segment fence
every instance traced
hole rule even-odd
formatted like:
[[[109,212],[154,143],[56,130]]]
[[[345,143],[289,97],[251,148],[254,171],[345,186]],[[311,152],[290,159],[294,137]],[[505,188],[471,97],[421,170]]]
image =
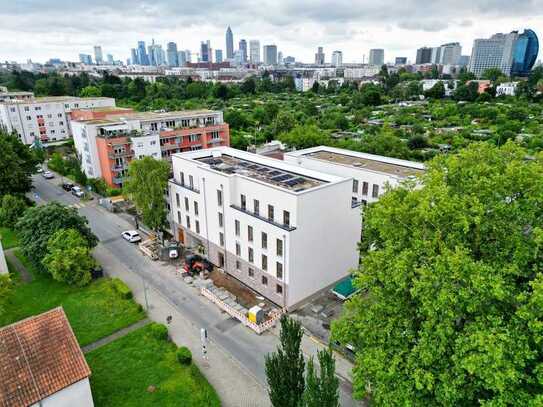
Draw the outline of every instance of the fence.
[[[259,335],[274,326],[277,321],[282,315],[282,311],[276,310],[271,312],[271,318],[260,324],[257,324],[249,320],[246,315],[235,309],[221,300],[205,287],[201,287],[201,294],[217,305],[224,311],[231,316],[239,320],[240,322],[254,331]]]

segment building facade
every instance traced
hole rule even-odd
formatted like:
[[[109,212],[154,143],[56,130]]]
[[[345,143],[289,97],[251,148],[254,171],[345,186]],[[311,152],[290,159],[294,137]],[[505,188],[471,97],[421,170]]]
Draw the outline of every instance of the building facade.
[[[453,43],[449,43],[441,45],[440,58],[440,64],[445,65],[458,65],[460,61],[461,54],[462,48],[459,42],[455,42]]]
[[[247,57],[248,53],[247,52],[247,43],[245,39],[241,39],[239,42],[239,46],[240,58],[241,63],[243,64],[247,62]]]
[[[432,52],[432,48],[428,47],[424,47],[417,49],[416,60],[416,64],[418,65],[427,64],[431,63]]]
[[[104,64],[103,63],[103,56],[102,47],[100,46],[94,46],[95,63],[98,65]]]
[[[230,26],[227,27],[225,38],[226,36],[226,56],[228,60],[233,59],[234,55],[234,48],[233,43],[234,45],[233,38],[233,34],[231,29]]]
[[[279,160],[229,148],[215,148],[210,150],[176,154],[172,157],[173,177],[169,183],[171,229],[178,240],[185,246],[204,251],[209,260],[228,274],[276,304],[287,309],[294,309],[313,295],[327,288],[348,275],[350,269],[358,265],[357,243],[360,239],[361,221],[359,209],[352,207],[350,200],[352,180],[287,164]]]
[[[263,50],[264,61],[264,65],[277,65],[277,46],[275,45],[264,45]]]
[[[250,63],[256,65],[260,64],[261,60],[260,57],[260,41],[256,40],[250,40],[249,45],[249,59]]]
[[[315,64],[318,65],[324,65],[325,61],[325,55],[323,51],[323,47],[318,47],[317,53],[315,53]]]
[[[63,140],[71,137],[70,118],[69,113],[75,109],[115,107],[115,100],[111,98],[100,97],[88,98],[82,98],[67,96],[58,96],[5,101],[0,103],[0,125],[8,132],[15,131],[23,143],[30,145],[36,141],[45,143],[55,141]]]
[[[337,50],[332,53],[332,65],[336,67],[340,67],[343,65],[342,56],[342,51],[339,51]]]
[[[177,44],[174,42],[169,42],[167,45],[166,55],[167,59],[167,65],[171,67],[175,67],[179,66]]]
[[[371,65],[378,66],[382,66],[384,63],[384,49],[371,49],[369,53],[369,64]]]

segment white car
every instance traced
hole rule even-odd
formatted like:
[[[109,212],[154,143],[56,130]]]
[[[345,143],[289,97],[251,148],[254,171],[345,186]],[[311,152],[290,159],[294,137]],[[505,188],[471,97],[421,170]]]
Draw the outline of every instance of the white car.
[[[121,236],[126,240],[129,242],[134,243],[141,241],[141,238],[138,232],[134,230],[130,230],[122,232]]]
[[[71,191],[72,195],[77,196],[75,197],[82,198],[84,195],[84,191],[78,186],[73,186],[71,189]]]
[[[42,167],[40,166],[38,166],[36,171],[38,172],[36,173],[43,173],[44,171]]]
[[[54,174],[53,173],[49,171],[46,171],[42,173],[42,176],[46,179],[50,179],[54,178]]]

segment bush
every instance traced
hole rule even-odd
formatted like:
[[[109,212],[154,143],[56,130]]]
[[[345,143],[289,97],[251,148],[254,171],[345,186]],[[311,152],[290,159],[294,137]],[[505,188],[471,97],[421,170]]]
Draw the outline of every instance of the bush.
[[[9,228],[13,228],[26,209],[27,205],[24,199],[20,197],[7,194],[1,199],[0,206],[0,226],[4,226]]]
[[[168,330],[166,326],[162,324],[155,323],[151,323],[151,330],[152,334],[156,339],[161,340],[167,340],[168,336]]]
[[[187,347],[183,346],[177,349],[176,354],[177,359],[181,365],[190,365],[192,361],[192,353]]]
[[[133,294],[129,287],[121,280],[117,278],[113,278],[112,281],[114,290],[120,294],[121,298],[126,299],[131,299],[133,298]]]

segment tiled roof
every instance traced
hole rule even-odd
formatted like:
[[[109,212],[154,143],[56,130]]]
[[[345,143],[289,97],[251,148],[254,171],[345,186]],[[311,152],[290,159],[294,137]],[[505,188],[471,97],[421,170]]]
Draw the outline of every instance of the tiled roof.
[[[0,406],[5,407],[29,406],[89,376],[91,372],[73,332],[62,307],[58,307],[42,314],[23,320],[0,329]]]

